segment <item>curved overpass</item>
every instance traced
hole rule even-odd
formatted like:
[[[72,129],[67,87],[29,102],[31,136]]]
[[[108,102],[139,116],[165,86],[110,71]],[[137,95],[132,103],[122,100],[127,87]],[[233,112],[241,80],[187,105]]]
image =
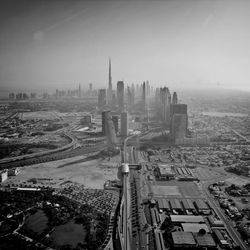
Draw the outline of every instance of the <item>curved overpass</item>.
[[[56,149],[50,150],[44,150],[46,151],[30,154],[24,155],[8,158],[7,158],[0,160],[0,164],[9,163],[19,161],[26,159],[30,159],[39,157],[52,154],[55,153],[64,151],[72,148],[76,144],[76,140],[70,134],[66,133],[64,133],[64,137],[65,136],[71,140],[72,141],[68,144],[62,147]]]

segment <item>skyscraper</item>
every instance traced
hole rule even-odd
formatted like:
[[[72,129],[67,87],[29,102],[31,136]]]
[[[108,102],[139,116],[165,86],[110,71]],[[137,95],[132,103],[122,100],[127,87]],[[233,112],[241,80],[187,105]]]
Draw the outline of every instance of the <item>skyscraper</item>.
[[[168,88],[166,87],[162,87],[164,88],[160,88],[160,96],[161,114],[163,115],[161,115],[163,123],[164,124],[166,128],[170,128],[170,111],[171,99],[171,95]]]
[[[127,106],[130,113],[132,109],[132,108],[134,104],[134,93],[130,87],[127,87]]]
[[[112,115],[112,120],[115,128],[115,132],[118,133],[119,129],[119,116],[117,115]]]
[[[172,139],[176,142],[177,139],[181,140],[185,138],[186,137],[187,129],[187,114],[184,114],[174,113],[172,118],[171,131],[171,135]]]
[[[173,114],[187,114],[187,104],[176,104],[174,105],[173,106]]]
[[[171,128],[171,136],[174,141],[181,140],[185,138],[187,133],[188,122],[187,109],[187,105],[185,104],[174,104],[176,105],[172,105],[172,109]]]
[[[127,136],[128,134],[128,113],[125,111],[121,113],[121,136]]]
[[[146,105],[147,107],[146,98],[146,88],[147,86],[145,82],[143,82],[142,89],[142,95],[143,109],[143,115],[145,120],[147,115],[146,112],[146,108],[147,110]]]
[[[172,101],[173,106],[174,105],[178,103],[177,93],[175,91],[173,94]]]
[[[114,124],[111,117],[111,112],[109,111],[103,111],[102,114],[102,131],[105,136],[106,134],[107,139],[107,143],[108,149],[114,149],[116,145],[117,140],[115,130]]]
[[[122,81],[118,81],[117,84],[117,100],[119,112],[122,112],[124,108],[124,82]]]
[[[82,95],[81,90],[81,86],[79,82],[78,93],[78,97],[81,98],[81,93]]]
[[[107,101],[108,105],[112,105],[112,97],[113,99],[112,94],[112,83],[111,68],[111,60],[109,57],[109,69],[108,84],[107,99]]]
[[[100,89],[98,93],[98,106],[99,108],[103,108],[106,104],[106,89]]]

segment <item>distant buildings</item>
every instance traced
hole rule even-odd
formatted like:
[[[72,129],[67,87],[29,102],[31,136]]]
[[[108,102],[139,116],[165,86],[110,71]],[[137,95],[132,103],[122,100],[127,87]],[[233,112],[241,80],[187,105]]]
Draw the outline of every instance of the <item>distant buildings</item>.
[[[15,94],[13,93],[9,93],[9,99],[11,100],[15,99]]]

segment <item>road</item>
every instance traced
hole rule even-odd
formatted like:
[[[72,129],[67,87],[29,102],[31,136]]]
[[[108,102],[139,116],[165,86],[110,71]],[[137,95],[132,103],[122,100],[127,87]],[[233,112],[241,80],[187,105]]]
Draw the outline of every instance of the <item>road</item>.
[[[124,209],[123,223],[124,241],[124,249],[126,250],[130,250],[132,246],[131,242],[132,234],[131,211],[131,198],[130,177],[130,173],[126,174],[123,174],[123,189]],[[129,164],[133,162],[130,162],[135,160],[130,157],[134,157],[131,154],[131,148],[127,147],[127,144],[128,140],[133,138],[137,136],[138,135],[133,135],[124,139],[123,148],[123,152],[121,162]],[[134,245],[133,248],[131,249],[134,249]]]
[[[55,153],[62,151],[64,151],[72,148],[76,143],[76,139],[69,134],[64,132],[63,136],[70,138],[71,142],[68,144],[62,147],[56,149],[50,150],[48,150],[41,152],[30,154],[13,157],[1,159],[0,162],[0,164],[3,164],[11,162],[18,161],[29,158],[29,159],[38,157],[50,154]]]
[[[143,249],[147,249],[148,237],[143,229],[146,223],[146,219],[144,214],[144,210],[142,204],[141,190],[142,186],[142,176],[140,172],[137,168],[130,167],[129,176],[125,175],[123,180],[124,182],[124,202],[127,206],[124,210],[125,215],[124,218],[124,223],[127,223],[124,225],[125,235],[126,233],[125,239],[127,239],[124,244],[127,244],[124,249],[131,249],[136,250]],[[134,139],[138,135],[132,135],[124,140],[123,149],[123,162],[130,164],[138,164],[138,154],[136,148],[132,146],[127,146],[127,143],[129,143],[129,140]],[[136,145],[138,147],[138,140]]]
[[[246,250],[250,249],[245,245],[237,232],[235,232],[235,230],[225,215],[224,211],[222,211],[220,207],[219,208],[214,199],[214,198],[208,190],[208,186],[213,183],[217,181],[215,179],[214,181],[204,182],[202,184],[203,190],[208,199],[210,204],[216,213],[224,222],[225,227],[230,235],[234,242],[242,248],[240,249]]]
[[[230,128],[232,132],[233,132],[238,136],[244,140],[248,143],[250,142],[250,140],[241,134],[237,131],[229,127],[229,130]]]
[[[102,142],[98,143],[96,143],[94,147],[80,147],[73,149],[63,151],[55,152],[51,152],[48,154],[29,158],[23,157],[25,158],[16,161],[6,162],[0,162],[0,169],[3,169],[15,167],[19,167],[36,164],[46,162],[64,159],[73,157],[81,155],[88,154],[96,152],[99,152],[106,148],[105,144]]]
[[[123,218],[123,223],[124,243],[124,250],[130,250],[131,248],[131,243],[130,238],[131,240],[131,227],[130,208],[131,204],[130,203],[130,190],[129,185],[130,187],[129,178],[129,173],[125,174],[123,174],[123,192],[124,208],[123,213],[124,211]],[[127,142],[130,137],[126,137],[123,144],[123,153],[121,161],[125,164],[130,162],[128,162]]]

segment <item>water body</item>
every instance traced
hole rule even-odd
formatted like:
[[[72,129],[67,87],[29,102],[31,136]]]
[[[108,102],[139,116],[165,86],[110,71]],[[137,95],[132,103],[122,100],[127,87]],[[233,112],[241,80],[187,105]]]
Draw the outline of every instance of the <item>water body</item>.
[[[63,225],[57,226],[51,235],[51,239],[52,238],[55,245],[59,247],[67,244],[71,246],[72,247],[76,247],[78,243],[84,243],[84,242],[86,235],[86,231],[83,226],[82,224],[76,224],[73,219],[67,223]]]
[[[48,218],[47,217],[45,213],[41,209],[37,211],[37,212],[32,215],[31,215],[26,219],[25,224],[26,227],[36,233],[41,234],[47,227]]]
[[[224,117],[228,116],[235,117],[244,117],[248,116],[247,114],[239,113],[235,113],[219,112],[202,112],[203,115],[218,117]]]

